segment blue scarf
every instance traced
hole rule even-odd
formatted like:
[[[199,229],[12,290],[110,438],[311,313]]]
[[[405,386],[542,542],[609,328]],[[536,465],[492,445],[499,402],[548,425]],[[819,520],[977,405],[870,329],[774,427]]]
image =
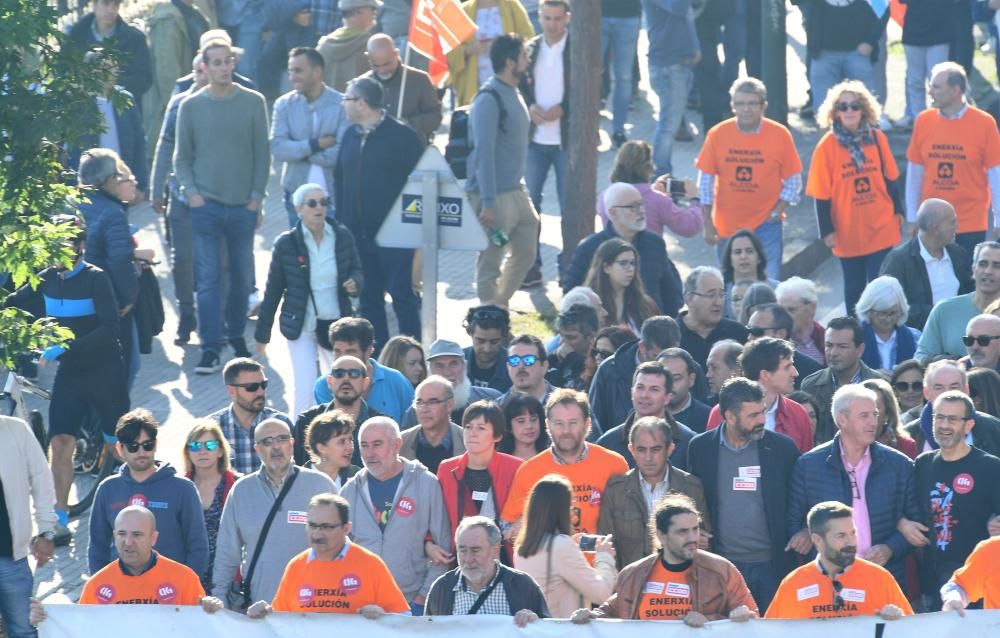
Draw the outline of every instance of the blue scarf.
[[[895,355],[893,364],[913,358],[916,348],[916,341],[910,329],[905,325],[896,327]],[[864,321],[862,325],[864,332],[864,342],[865,348],[862,359],[866,365],[875,370],[883,368],[876,336],[870,323]]]

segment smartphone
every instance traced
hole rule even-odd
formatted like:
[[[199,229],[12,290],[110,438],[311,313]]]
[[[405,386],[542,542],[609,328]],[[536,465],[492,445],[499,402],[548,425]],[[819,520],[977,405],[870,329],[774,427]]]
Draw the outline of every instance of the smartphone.
[[[585,534],[580,537],[579,545],[580,551],[595,551],[597,541],[599,537],[596,535],[591,535]]]
[[[683,180],[671,178],[668,181],[668,191],[671,196],[684,197],[687,191]]]

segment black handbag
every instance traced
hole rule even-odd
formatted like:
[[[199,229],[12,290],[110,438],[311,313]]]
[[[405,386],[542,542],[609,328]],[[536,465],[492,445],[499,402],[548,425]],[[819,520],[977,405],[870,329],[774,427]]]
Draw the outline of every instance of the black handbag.
[[[328,351],[332,351],[333,347],[329,337],[329,328],[336,319],[320,319],[318,316],[318,308],[315,302],[311,288],[310,287],[309,296],[314,309],[314,313],[317,314],[315,332],[317,344],[320,347]]]
[[[893,181],[888,178],[885,169],[885,162],[879,138],[879,131],[874,134],[875,140],[875,145],[879,156],[880,166],[880,171],[888,194],[893,203],[894,209],[894,213],[905,218],[906,214],[902,196],[899,190],[898,181]]]

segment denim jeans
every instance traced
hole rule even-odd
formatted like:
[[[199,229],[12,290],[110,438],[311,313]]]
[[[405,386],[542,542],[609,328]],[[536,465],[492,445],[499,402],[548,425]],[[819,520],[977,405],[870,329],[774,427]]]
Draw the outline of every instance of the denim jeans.
[[[879,276],[879,271],[883,261],[891,248],[887,248],[871,254],[850,258],[840,258],[843,274],[845,303],[846,315],[855,316],[855,306],[867,284]]]
[[[762,615],[770,605],[776,592],[781,579],[771,562],[750,563],[741,561],[732,561],[743,577]]]
[[[247,319],[248,299],[252,286],[254,264],[253,255],[253,243],[258,213],[241,206],[230,206],[209,199],[204,206],[192,209],[191,215],[194,244],[194,266],[197,295],[198,331],[203,351],[220,353],[225,341],[243,337]],[[223,268],[228,265],[229,288],[224,307],[222,292]]]
[[[783,255],[783,227],[781,222],[766,222],[754,230],[754,232],[763,245],[765,255],[767,259],[766,273],[769,278],[780,281],[780,272]],[[728,238],[721,238],[716,247],[717,258],[720,269],[722,264]]]
[[[167,222],[170,228],[171,262],[171,268],[178,308],[181,317],[194,317],[194,256],[191,215],[191,211],[187,204],[174,193],[170,198],[167,213]]]
[[[564,181],[567,159],[565,151],[558,145],[546,145],[530,142],[527,153],[525,171],[525,178],[531,199],[536,211],[541,215],[544,185],[550,168],[554,169],[556,181],[556,187],[560,217],[563,218],[564,198]],[[534,268],[542,268],[540,239],[534,264]]]
[[[613,132],[624,134],[632,88],[633,61],[636,54],[640,25],[640,17],[627,18],[606,17],[602,19],[601,48],[601,59],[604,60],[609,47],[612,55],[613,87],[612,98]]]
[[[903,44],[906,62],[906,77],[905,81],[906,89],[906,117],[913,119],[927,107],[927,94],[926,83],[930,78],[930,71],[935,65],[948,60],[949,48],[947,44],[936,45],[927,47]]]
[[[658,120],[653,139],[653,158],[657,176],[672,172],[671,154],[674,137],[684,115],[689,91],[693,75],[691,66],[687,64],[664,66],[649,64],[650,85],[659,98],[659,111]]]
[[[828,91],[837,84],[844,80],[850,79],[859,80],[874,94],[876,90],[874,79],[874,68],[870,57],[862,55],[856,51],[836,51],[822,50],[816,57],[811,60],[809,70],[809,78],[812,89],[813,101],[813,106],[816,111],[826,98]]]
[[[372,242],[359,242],[358,250],[365,279],[360,296],[360,314],[373,324],[377,354],[389,339],[387,318],[385,310],[385,293],[389,293],[399,326],[399,333],[413,337],[419,341],[421,337],[421,322],[420,303],[412,288],[412,269],[414,250],[378,247]]]
[[[729,99],[724,70],[718,54],[719,45],[724,44],[727,65],[736,63],[736,69],[745,52],[745,37],[740,41],[737,26],[736,40],[732,39],[727,31],[723,36],[723,29],[734,22],[734,14],[738,9],[732,0],[712,0],[695,20],[695,25],[701,52],[701,58],[694,70],[695,78],[701,98],[703,121],[703,129],[707,131],[716,124],[729,116]],[[735,71],[732,76],[735,81]]]
[[[0,557],[0,615],[6,628],[6,635],[10,638],[36,638],[38,634],[34,627],[29,624],[29,606],[33,583],[33,577],[26,558],[16,561],[10,558]]]

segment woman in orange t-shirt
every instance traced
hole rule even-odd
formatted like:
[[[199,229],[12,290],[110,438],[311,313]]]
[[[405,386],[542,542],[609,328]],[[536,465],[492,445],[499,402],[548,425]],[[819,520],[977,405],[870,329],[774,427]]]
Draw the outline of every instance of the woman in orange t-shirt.
[[[850,80],[836,85],[829,91],[817,119],[831,126],[831,130],[822,137],[813,154],[806,191],[814,199],[821,237],[841,262],[844,278],[844,293],[847,312],[853,315],[856,303],[866,285],[878,276],[881,264],[888,251],[900,241],[900,226],[904,220],[901,207],[896,207],[899,173],[886,137],[878,128],[879,103],[861,82]]]

